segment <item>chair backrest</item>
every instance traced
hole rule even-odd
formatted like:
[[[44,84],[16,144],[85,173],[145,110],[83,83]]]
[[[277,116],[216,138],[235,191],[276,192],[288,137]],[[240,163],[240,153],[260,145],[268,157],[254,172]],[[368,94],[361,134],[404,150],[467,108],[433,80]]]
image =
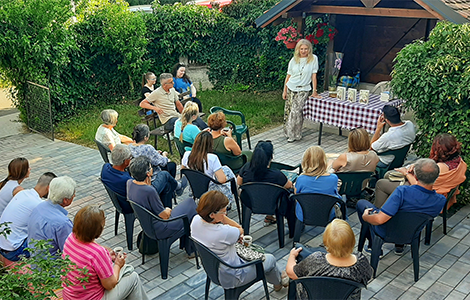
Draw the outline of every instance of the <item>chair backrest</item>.
[[[139,221],[143,230],[147,236],[153,239],[157,239],[153,223],[154,220],[164,221],[163,220],[145,208],[131,200],[128,200],[133,210],[136,217]]]
[[[300,194],[294,194],[290,196],[290,199],[295,200],[299,203],[302,209],[303,217],[303,223],[307,225],[317,226],[321,226],[325,227],[330,221],[330,213],[334,205],[338,202],[342,202],[342,200],[336,197],[330,195],[315,193],[304,193]]]
[[[133,212],[132,208],[127,200],[127,197],[121,195],[115,192],[105,184],[101,178],[100,179],[100,180],[105,188],[115,208],[118,212],[122,214],[126,214],[133,213]]]
[[[308,299],[314,300],[316,299],[320,299],[324,300],[329,299],[348,299],[351,294],[357,289],[365,288],[365,285],[354,281],[340,278],[329,277],[313,276],[309,276],[300,278],[294,281],[297,285],[301,283],[308,295]]]
[[[200,172],[196,170],[186,169],[181,169],[181,174],[186,176],[188,180],[192,190],[193,196],[194,198],[199,199],[202,195],[208,191],[210,182],[216,182],[210,177],[204,173]]]
[[[176,146],[176,149],[177,147],[181,160],[183,157],[185,152],[184,145],[177,137],[173,137],[173,140]]]
[[[267,214],[274,215],[276,211],[279,206],[282,197],[286,197],[289,193],[289,191],[283,187],[275,184],[262,182],[249,182],[251,183],[246,183],[240,186],[241,191],[240,198],[244,205],[251,209],[254,214]]]
[[[371,178],[374,173],[372,172],[338,172],[340,173],[335,173],[341,181],[341,187],[339,191],[339,195],[356,196],[360,196],[362,189],[364,179],[365,180]]]
[[[240,117],[241,119],[241,123],[246,126],[246,122],[245,117],[243,113],[239,111],[229,110],[221,107],[215,106],[213,106],[210,110],[210,112],[211,114],[218,111],[222,111],[225,115],[235,115]]]
[[[218,285],[221,285],[219,279],[219,267],[221,262],[222,262],[220,258],[208,248],[202,244],[192,237],[190,238],[194,243],[199,256],[200,256],[204,270],[211,281]]]
[[[105,163],[109,163],[110,162],[107,154],[111,152],[109,148],[104,145],[100,142],[95,139],[94,140],[97,146],[101,156]]]
[[[407,212],[399,211],[387,222],[385,223],[386,229],[386,236],[381,238],[386,242],[390,242],[398,244],[410,244],[413,240],[421,231],[424,227],[429,221],[434,219],[433,217],[427,214],[414,212]]]
[[[378,154],[379,156],[390,155],[394,155],[394,157],[393,161],[389,164],[388,169],[389,170],[394,170],[392,169],[402,167],[405,160],[407,154],[411,146],[411,144],[409,144],[399,149],[391,150],[386,151]]]
[[[228,155],[220,153],[214,152],[218,157],[222,165],[227,165],[235,174],[244,166],[247,161],[247,157],[243,154],[236,156]]]

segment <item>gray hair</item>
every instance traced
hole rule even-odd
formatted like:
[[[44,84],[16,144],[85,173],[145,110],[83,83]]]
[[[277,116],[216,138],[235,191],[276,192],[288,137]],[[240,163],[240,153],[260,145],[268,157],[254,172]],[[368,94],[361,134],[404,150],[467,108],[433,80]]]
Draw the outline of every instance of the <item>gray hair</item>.
[[[124,164],[125,160],[126,160],[132,157],[132,154],[128,146],[123,144],[117,144],[113,149],[111,153],[111,158],[113,165],[118,166],[120,166]]]
[[[47,172],[43,174],[39,177],[37,184],[39,186],[47,187],[53,179],[57,177],[54,173],[50,172]]]
[[[107,125],[116,125],[117,123],[118,118],[118,114],[115,110],[111,109],[106,109],[101,112],[101,118],[104,124]]]
[[[144,124],[139,124],[135,126],[133,132],[132,137],[135,142],[138,143],[144,140],[144,138],[149,137],[150,133],[150,130],[148,125]]]
[[[162,85],[162,82],[168,79],[173,78],[173,75],[170,73],[163,73],[159,76],[159,80]]]
[[[138,181],[143,181],[147,178],[147,173],[150,172],[151,168],[151,162],[149,158],[145,156],[140,156],[133,159],[132,160],[130,164],[129,169],[130,172],[132,177]]]
[[[53,179],[50,183],[49,192],[49,200],[54,204],[62,204],[64,199],[70,199],[74,196],[76,187],[76,182],[71,178],[67,176],[62,176]]]
[[[439,175],[440,171],[438,166],[434,160],[427,158],[422,158],[417,161],[414,166],[414,172],[418,181],[427,185],[434,184]]]

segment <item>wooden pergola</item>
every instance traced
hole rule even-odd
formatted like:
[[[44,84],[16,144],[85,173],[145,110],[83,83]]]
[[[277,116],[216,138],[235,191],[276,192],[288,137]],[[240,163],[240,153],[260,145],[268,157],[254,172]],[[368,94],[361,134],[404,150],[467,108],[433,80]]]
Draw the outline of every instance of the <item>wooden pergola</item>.
[[[393,60],[400,49],[414,40],[422,38],[427,39],[430,31],[439,20],[447,20],[459,24],[470,22],[470,0],[283,0],[256,20],[256,26],[264,27],[270,24],[277,25],[291,18],[296,22],[299,31],[303,32],[305,17],[310,16],[316,17],[326,14],[330,14],[330,23],[338,29],[339,33],[333,42],[329,44],[328,52],[341,52],[345,54],[343,63],[342,72],[357,69],[361,70],[361,80],[374,83],[384,80],[390,80],[390,73],[392,69]]]

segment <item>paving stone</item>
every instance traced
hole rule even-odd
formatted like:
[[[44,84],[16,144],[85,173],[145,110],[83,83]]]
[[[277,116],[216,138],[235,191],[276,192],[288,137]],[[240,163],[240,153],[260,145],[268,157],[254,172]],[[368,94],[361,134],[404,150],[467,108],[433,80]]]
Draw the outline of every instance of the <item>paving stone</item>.
[[[470,274],[467,274],[465,277],[458,285],[455,289],[456,290],[462,293],[466,294],[470,294]]]
[[[387,300],[398,299],[405,291],[405,290],[391,284],[390,284],[381,289],[376,295],[375,293],[374,298],[382,300]]]
[[[464,300],[467,295],[462,293],[455,290],[454,290],[444,299],[447,300]]]
[[[439,256],[443,256],[453,248],[459,241],[458,239],[453,238],[449,236],[444,236],[439,242],[434,245],[428,250],[429,252]]]
[[[468,246],[461,243],[459,243],[453,248],[452,249],[449,253],[450,254],[459,257],[461,257],[469,248]]]
[[[448,268],[448,267],[453,265],[458,259],[459,258],[455,256],[450,254],[446,254],[437,264],[437,265],[442,267],[444,268]]]
[[[377,277],[370,283],[368,285],[368,290],[372,291],[377,292],[383,288],[385,286],[390,283],[390,281],[394,279],[397,276],[389,272],[385,271]]]
[[[414,287],[416,287],[423,290],[426,290],[431,286],[445,273],[447,269],[435,265],[435,266],[428,271],[424,276],[420,277],[419,281],[414,284]]]
[[[425,292],[419,299],[426,300],[441,300],[445,298],[452,291],[452,287],[446,285],[438,282],[434,284],[428,289]]]
[[[419,298],[424,292],[424,291],[415,287],[412,287],[405,292],[405,293],[400,296],[399,300],[415,300]]]
[[[452,287],[455,287],[467,274],[470,270],[470,265],[463,263],[455,263],[454,265],[450,266],[450,270],[449,268],[446,273],[443,274],[439,280],[439,282],[446,284]]]

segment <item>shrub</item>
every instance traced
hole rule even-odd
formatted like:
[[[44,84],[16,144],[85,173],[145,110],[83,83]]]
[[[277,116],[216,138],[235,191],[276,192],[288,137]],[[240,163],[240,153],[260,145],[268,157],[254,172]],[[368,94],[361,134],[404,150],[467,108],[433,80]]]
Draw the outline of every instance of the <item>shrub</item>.
[[[470,24],[458,25],[447,22],[439,22],[430,35],[428,41],[417,40],[400,51],[395,60],[396,64],[392,73],[392,87],[395,94],[399,97],[407,100],[404,104],[406,108],[413,110],[419,130],[414,146],[420,156],[428,157],[434,137],[438,134],[446,132],[455,135],[462,144],[462,156],[469,164],[470,146],[470,130],[469,123],[470,111],[469,90],[470,82]],[[468,189],[468,183],[464,186]]]

